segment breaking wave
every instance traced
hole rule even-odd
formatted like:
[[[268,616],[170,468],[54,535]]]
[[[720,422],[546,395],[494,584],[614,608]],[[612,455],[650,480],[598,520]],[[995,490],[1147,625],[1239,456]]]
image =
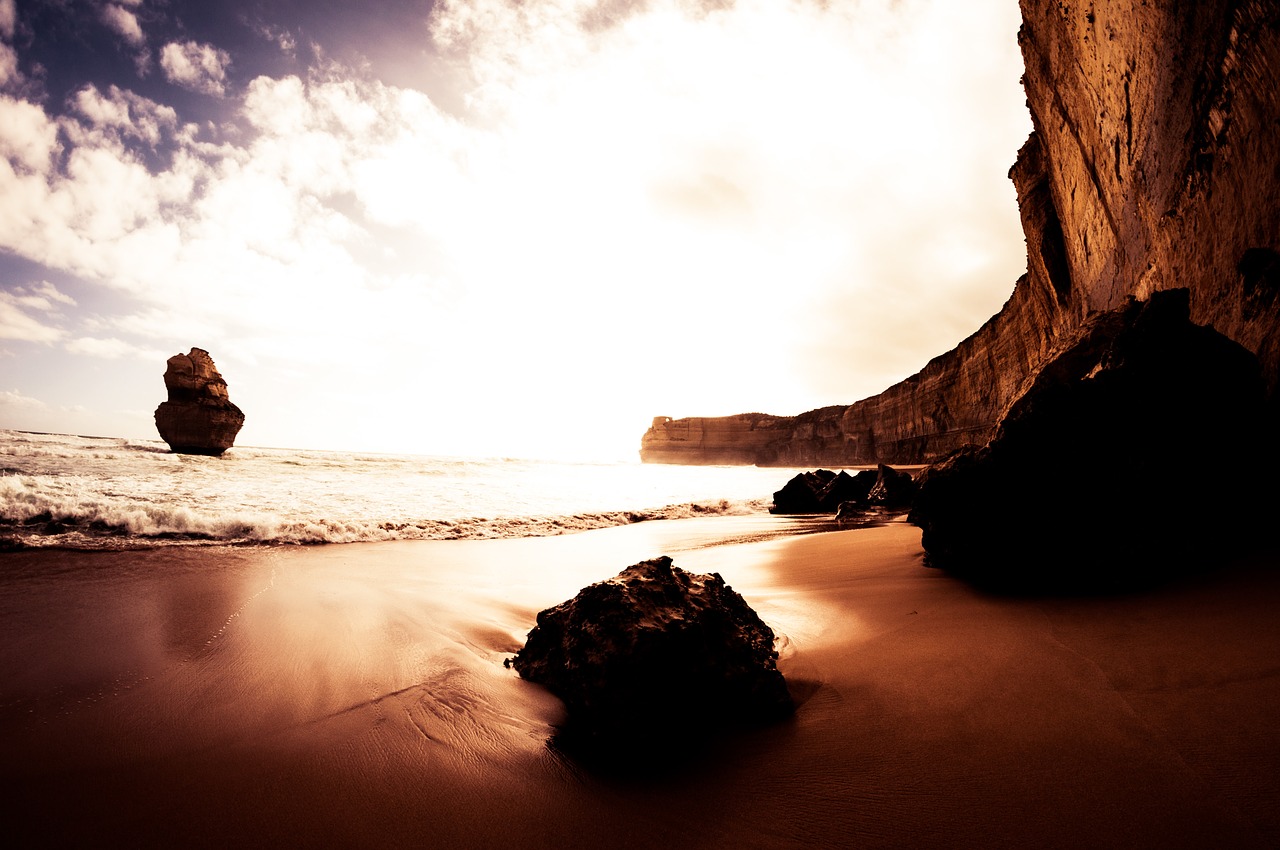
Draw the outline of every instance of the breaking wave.
[[[162,543],[277,544],[315,544],[405,540],[476,539],[549,536],[655,520],[722,515],[745,515],[767,511],[768,501],[685,503],[640,510],[606,511],[557,516],[470,516],[453,519],[425,519],[405,521],[381,521],[369,519],[292,519],[266,512],[237,511],[228,513],[211,513],[187,506],[170,506],[113,501],[91,505],[77,499],[73,505],[42,498],[30,479],[3,474],[0,478],[0,532],[22,545],[79,548],[105,548]]]
[[[399,540],[481,539],[550,536],[654,520],[763,513],[790,472],[742,467],[667,467],[629,463],[579,464],[512,459],[450,458],[237,448],[220,459],[172,455],[160,443],[0,431],[0,548],[48,547],[114,549],[162,545],[323,544]]]

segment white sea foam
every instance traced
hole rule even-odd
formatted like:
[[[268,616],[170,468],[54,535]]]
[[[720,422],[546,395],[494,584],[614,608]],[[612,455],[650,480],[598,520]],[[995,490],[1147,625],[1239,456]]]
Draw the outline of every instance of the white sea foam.
[[[235,448],[220,458],[174,455],[158,442],[0,431],[0,536],[31,546],[117,548],[137,545],[219,543],[310,544],[409,539],[473,539],[554,535],[650,520],[766,511],[772,495],[795,471],[746,467],[687,467],[618,463],[566,463],[508,459],[456,458],[245,448]]]

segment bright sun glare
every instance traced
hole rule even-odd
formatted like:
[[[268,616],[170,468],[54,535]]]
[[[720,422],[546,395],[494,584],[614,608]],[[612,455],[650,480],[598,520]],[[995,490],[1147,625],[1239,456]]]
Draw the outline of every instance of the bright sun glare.
[[[782,414],[865,398],[917,370],[998,311],[1024,266],[1024,249],[1007,170],[1029,129],[1019,78],[1016,4],[742,2],[708,10],[680,0],[647,3],[610,22],[588,1],[438,3],[429,28],[431,95],[319,58],[306,74],[234,79],[235,54],[195,42],[168,51],[170,80],[208,93],[222,84],[244,130],[185,123],[171,105],[116,87],[87,87],[67,106],[29,102],[10,85],[0,104],[0,149],[21,166],[4,177],[3,247],[66,277],[47,284],[74,304],[32,303],[36,280],[12,289],[0,307],[22,358],[39,359],[30,384],[15,384],[0,425],[147,435],[165,357],[196,344],[212,352],[247,418],[242,443],[457,453],[632,457],[652,415],[721,415],[757,409]],[[70,359],[110,350],[140,376],[125,403],[109,401]],[[148,144],[173,150],[167,162],[142,155]]]

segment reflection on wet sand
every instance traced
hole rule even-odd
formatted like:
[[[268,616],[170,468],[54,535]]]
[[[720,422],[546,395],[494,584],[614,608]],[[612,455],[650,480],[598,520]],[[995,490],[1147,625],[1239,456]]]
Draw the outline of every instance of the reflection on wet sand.
[[[1065,846],[1078,844],[1266,846],[1280,838],[1274,770],[1280,763],[1280,738],[1269,712],[1280,700],[1274,610],[1280,579],[1241,571],[1138,598],[1063,601],[993,599],[922,565],[918,530],[901,522],[837,533],[778,537],[779,518],[714,518],[638,525],[555,538],[260,549],[170,549],[125,553],[20,552],[7,557],[0,590],[0,757],[14,781],[10,820],[27,844],[227,845],[596,847],[709,846]],[[503,667],[542,610],[632,563],[660,554],[689,570],[721,573],[779,635],[780,664],[799,706],[793,720],[746,734],[659,779],[596,776],[545,746],[563,711],[556,699]]]

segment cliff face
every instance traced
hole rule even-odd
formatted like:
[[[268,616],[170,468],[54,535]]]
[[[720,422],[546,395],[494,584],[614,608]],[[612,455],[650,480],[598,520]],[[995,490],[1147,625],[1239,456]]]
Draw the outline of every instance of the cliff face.
[[[864,401],[788,417],[752,415],[655,421],[641,441],[644,461],[808,466],[930,462],[963,445],[982,445],[993,435],[996,423],[1052,356],[1075,342],[1087,318],[1166,289],[1190,289],[1192,322],[1211,326],[1258,356],[1273,404],[1280,379],[1277,303],[1280,290],[1280,47],[1280,3],[1270,0],[1060,2],[1056,0],[1022,0],[1023,25],[1019,39],[1026,67],[1024,83],[1034,128],[1011,170],[1027,244],[1028,269],[1004,307],[976,333],[908,379]]]
[[[158,431],[174,452],[187,454],[220,455],[231,447],[244,421],[244,415],[236,405],[230,402],[227,385],[206,350],[193,347],[188,354],[178,354],[168,359],[164,379],[169,399],[159,405],[154,415]]]

